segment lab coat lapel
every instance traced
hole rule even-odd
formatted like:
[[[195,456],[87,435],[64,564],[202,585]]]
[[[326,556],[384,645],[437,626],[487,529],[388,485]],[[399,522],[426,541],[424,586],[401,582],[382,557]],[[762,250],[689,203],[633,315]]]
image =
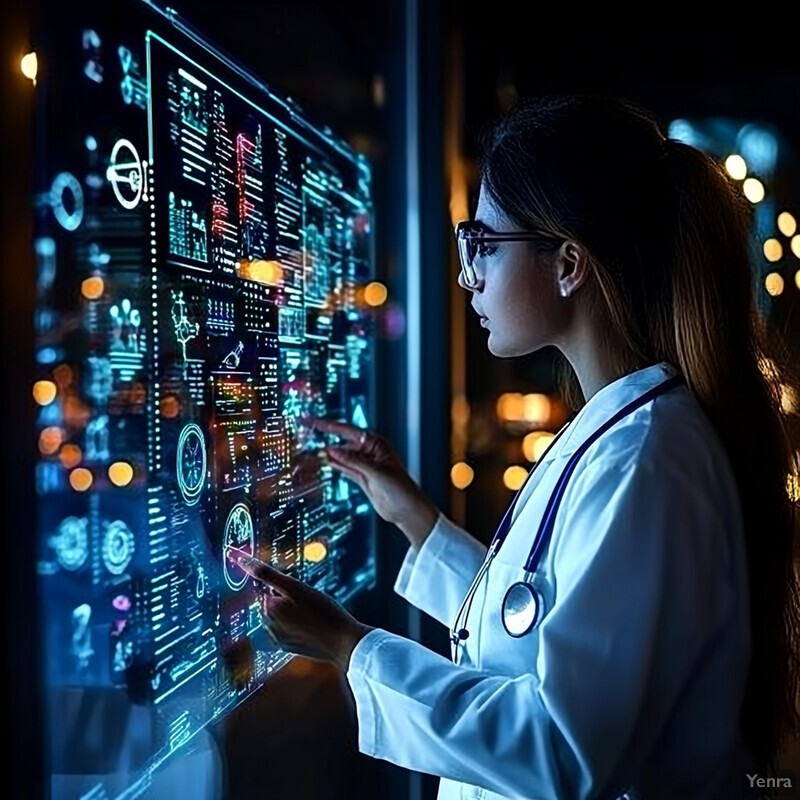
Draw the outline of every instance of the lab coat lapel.
[[[562,443],[559,443],[541,458],[515,502],[512,512],[511,519],[512,524],[524,506],[527,500],[542,481],[554,460],[562,461],[558,445]]]
[[[510,522],[513,523],[536,488],[543,480],[546,473],[555,459],[564,470],[569,458],[590,436],[623,407],[657,385],[679,373],[669,362],[660,362],[616,379],[596,392],[580,410],[559,439],[545,454],[540,460],[514,503]]]
[[[651,389],[679,373],[677,369],[667,362],[659,362],[618,378],[597,391],[580,410],[559,444],[558,455],[572,454],[605,423],[625,406],[640,397]]]

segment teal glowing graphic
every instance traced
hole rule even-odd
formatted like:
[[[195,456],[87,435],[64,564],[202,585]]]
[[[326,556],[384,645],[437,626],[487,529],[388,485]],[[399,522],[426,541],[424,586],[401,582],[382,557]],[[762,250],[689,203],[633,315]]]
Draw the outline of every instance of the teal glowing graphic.
[[[103,538],[102,551],[103,560],[106,568],[112,575],[119,575],[124,572],[131,560],[134,550],[134,538],[132,533],[124,522],[118,520],[106,524]]]
[[[82,222],[84,213],[84,197],[81,185],[73,175],[67,172],[62,172],[54,179],[50,193],[50,202],[56,219],[63,228],[70,231],[76,230]]]
[[[188,506],[195,505],[200,498],[205,480],[206,468],[206,448],[202,431],[197,424],[191,423],[182,430],[177,447],[177,477],[181,493]]]
[[[43,62],[58,67],[43,71],[36,94],[40,149],[35,176],[36,379],[57,385],[54,401],[36,409],[35,441],[44,443],[36,466],[38,563],[50,716],[73,740],[54,754],[68,776],[87,776],[75,796],[124,800],[149,796],[161,764],[257,691],[291,656],[275,647],[261,629],[256,587],[232,557],[243,550],[346,603],[375,583],[374,518],[359,487],[322,462],[306,475],[294,471],[298,458],[337,439],[296,425],[299,417],[311,415],[368,426],[372,422],[373,318],[356,300],[373,276],[371,169],[365,158],[197,35],[186,36],[176,13],[139,0],[110,4],[89,0],[78,7],[52,7],[47,28],[59,33],[37,47]],[[139,753],[116,752],[121,743],[95,734],[130,716],[141,720],[148,733]],[[70,482],[78,468],[93,481],[86,491],[76,491]],[[107,764],[126,764],[126,774],[108,777]],[[324,557],[310,556],[314,543],[325,543]],[[119,464],[130,468],[129,480],[120,481]],[[239,653],[253,653],[243,668]],[[95,709],[84,720],[77,708]]]
[[[142,199],[148,200],[146,189],[146,172],[147,162],[142,162],[133,144],[125,139],[120,139],[115,144],[111,152],[110,161],[106,174],[107,179],[111,185],[115,196],[121,205],[128,210],[136,207]]]
[[[238,590],[242,588],[248,580],[248,576],[235,562],[235,558],[243,552],[250,555],[254,555],[254,531],[251,513],[247,505],[243,503],[239,503],[231,509],[225,527],[223,553],[224,551],[223,567],[226,582],[231,589]]]
[[[179,342],[182,348],[182,352],[184,367],[184,376],[185,378],[186,348],[187,343],[197,336],[199,331],[199,323],[190,321],[186,315],[186,303],[183,296],[183,291],[176,292],[172,291],[173,302],[171,310],[173,324],[177,341]]]
[[[65,518],[59,527],[58,534],[52,543],[55,548],[59,564],[66,570],[71,571],[79,570],[86,562],[88,555],[88,544],[87,521],[73,516]]]

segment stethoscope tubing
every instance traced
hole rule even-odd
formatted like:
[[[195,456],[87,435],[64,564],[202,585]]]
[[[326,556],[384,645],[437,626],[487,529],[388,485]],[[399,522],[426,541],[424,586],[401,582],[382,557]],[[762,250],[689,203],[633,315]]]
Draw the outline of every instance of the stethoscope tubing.
[[[451,631],[452,657],[454,662],[458,662],[457,643],[467,637],[468,633],[465,628],[459,628],[459,623],[463,614],[465,623],[468,617],[472,601],[478,585],[489,568],[497,551],[504,540],[510,525],[506,528],[507,521],[515,506],[517,500],[537,468],[543,461],[548,452],[553,448],[561,435],[566,431],[578,412],[574,411],[550,443],[547,449],[537,461],[529,472],[524,483],[519,489],[506,511],[495,533],[483,562],[472,582],[458,609]]]
[[[525,574],[523,581],[529,582],[533,575],[554,528],[556,515],[569,480],[581,457],[603,433],[632,411],[644,405],[658,395],[668,392],[685,382],[682,374],[670,378],[649,390],[621,409],[602,425],[578,447],[560,476],[549,499],[524,568]],[[467,638],[466,623],[472,598],[477,590],[477,586],[487,571],[491,563],[507,537],[511,527],[507,522],[520,494],[538,466],[559,438],[568,428],[577,413],[576,411],[570,417],[529,473],[524,484],[520,488],[501,521],[490,545],[486,556],[458,610],[451,632],[451,639],[454,649],[453,657],[455,661],[458,642]],[[465,627],[460,629],[459,624],[466,607],[467,611],[464,621]]]

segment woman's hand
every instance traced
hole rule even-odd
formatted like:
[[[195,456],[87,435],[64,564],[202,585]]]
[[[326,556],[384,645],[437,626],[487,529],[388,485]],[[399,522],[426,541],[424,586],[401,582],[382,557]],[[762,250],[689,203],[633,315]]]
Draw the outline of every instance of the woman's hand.
[[[263,624],[267,632],[279,647],[285,651],[315,659],[332,662],[347,671],[351,654],[356,645],[372,628],[360,623],[334,599],[252,557],[241,555],[234,560],[257,582]]]
[[[330,465],[350,478],[364,491],[375,510],[383,519],[399,527],[414,546],[420,547],[431,531],[438,515],[438,509],[424,494],[408,473],[388,441],[381,435],[349,424],[311,417],[298,420],[301,424],[342,437],[345,441],[342,445],[328,446],[324,449]]]

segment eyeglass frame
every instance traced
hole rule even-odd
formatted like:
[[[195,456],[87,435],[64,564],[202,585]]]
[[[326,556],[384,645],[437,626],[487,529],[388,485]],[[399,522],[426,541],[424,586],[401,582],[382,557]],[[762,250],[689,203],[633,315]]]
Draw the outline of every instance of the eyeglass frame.
[[[488,241],[500,242],[517,241],[528,241],[559,238],[543,231],[535,232],[530,231],[498,232],[483,230],[479,233],[475,231],[476,222],[472,220],[463,220],[455,226],[454,231],[461,269],[465,285],[470,288],[477,286],[478,282],[473,263],[476,253],[474,253],[470,259],[467,250],[468,245]]]

